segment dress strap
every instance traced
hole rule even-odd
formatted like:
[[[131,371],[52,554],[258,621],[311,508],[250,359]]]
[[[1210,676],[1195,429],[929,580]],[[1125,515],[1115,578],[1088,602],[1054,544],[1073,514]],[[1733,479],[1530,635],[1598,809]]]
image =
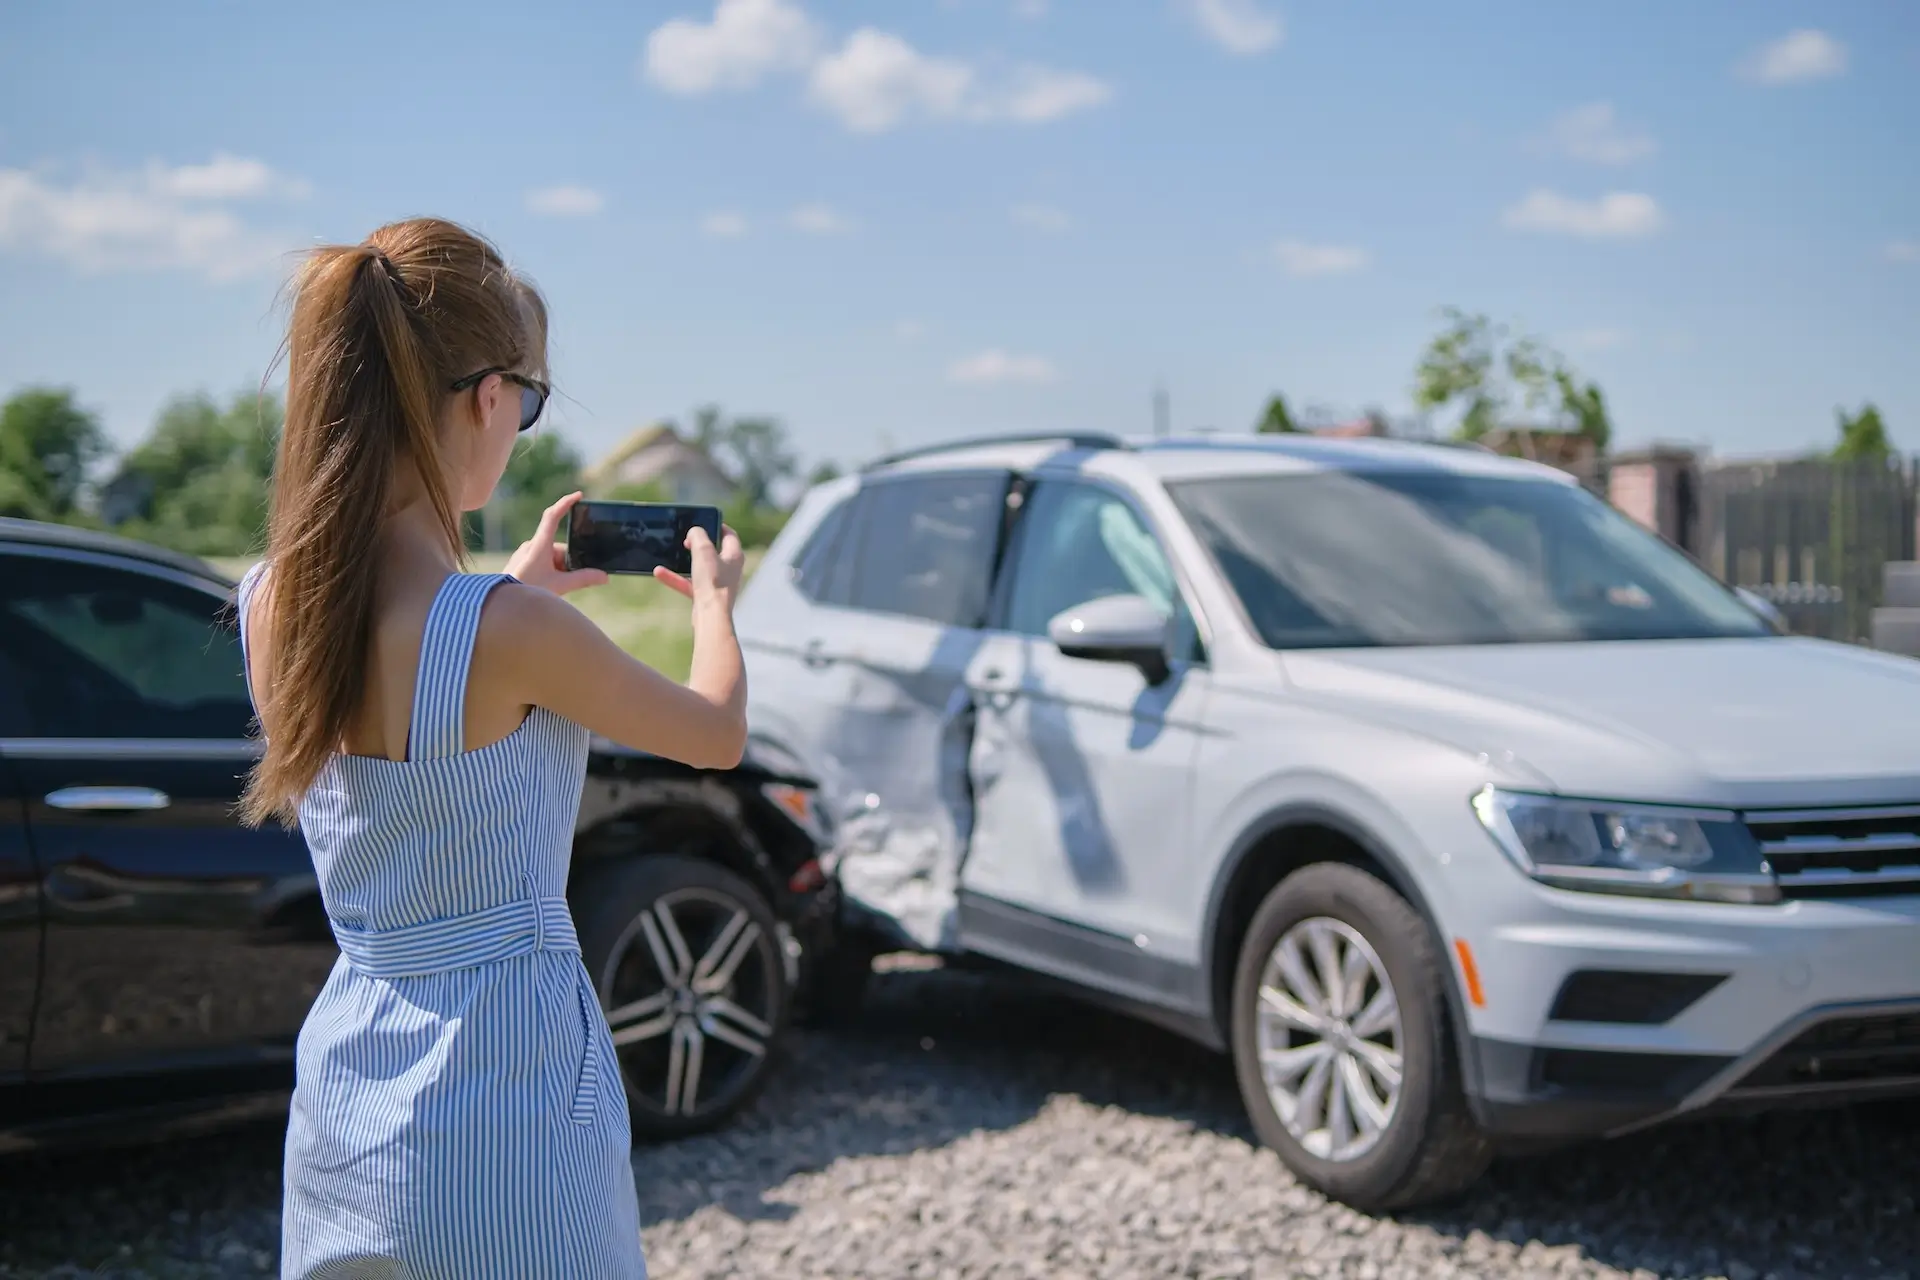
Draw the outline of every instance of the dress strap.
[[[453,574],[445,580],[431,604],[422,636],[408,739],[407,758],[410,762],[459,755],[464,745],[464,707],[472,652],[484,601],[495,585],[514,580],[510,574]]]

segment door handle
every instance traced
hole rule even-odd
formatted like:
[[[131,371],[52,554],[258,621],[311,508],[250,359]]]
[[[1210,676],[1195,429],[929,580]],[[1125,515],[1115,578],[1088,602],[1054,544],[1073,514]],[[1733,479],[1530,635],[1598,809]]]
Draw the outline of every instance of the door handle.
[[[1017,695],[1017,689],[999,668],[989,668],[981,673],[978,683],[972,687],[995,710],[1005,710],[1011,706]]]
[[[168,794],[155,788],[126,786],[79,786],[58,789],[43,797],[50,807],[70,811],[113,812],[151,811],[167,808],[171,802]]]
[[[824,652],[824,644],[820,639],[813,639],[806,644],[802,653],[803,664],[810,668],[818,669],[832,665],[835,659]]]

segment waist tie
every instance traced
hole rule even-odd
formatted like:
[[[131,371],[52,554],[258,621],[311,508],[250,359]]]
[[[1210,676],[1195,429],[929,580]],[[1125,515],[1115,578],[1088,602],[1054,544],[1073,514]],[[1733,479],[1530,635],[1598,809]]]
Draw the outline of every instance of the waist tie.
[[[518,899],[481,911],[388,930],[367,930],[333,927],[337,944],[353,967],[367,977],[382,979],[429,975],[498,962],[539,951],[579,952],[579,945],[566,898],[557,897]]]

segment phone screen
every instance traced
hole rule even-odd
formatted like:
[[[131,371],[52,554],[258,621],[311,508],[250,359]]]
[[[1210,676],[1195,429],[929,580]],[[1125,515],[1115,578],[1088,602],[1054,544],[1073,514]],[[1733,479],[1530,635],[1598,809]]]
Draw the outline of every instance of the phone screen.
[[[596,568],[612,574],[651,574],[658,565],[684,575],[691,571],[691,558],[684,541],[693,527],[703,528],[714,543],[719,543],[721,518],[719,510],[711,506],[648,503],[582,499],[571,509],[567,545],[567,561],[569,569]]]

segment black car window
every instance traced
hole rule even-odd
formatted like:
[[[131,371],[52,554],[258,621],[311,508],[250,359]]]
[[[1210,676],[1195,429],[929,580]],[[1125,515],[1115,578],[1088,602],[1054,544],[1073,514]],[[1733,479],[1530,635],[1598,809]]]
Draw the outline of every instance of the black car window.
[[[1025,500],[1000,610],[1006,630],[1046,638],[1050,621],[1060,613],[1093,600],[1125,594],[1139,595],[1174,622],[1174,657],[1198,659],[1198,635],[1161,545],[1130,504],[1116,493],[1094,485],[1063,481],[1040,481]]]
[[[247,735],[250,719],[237,633],[222,613],[222,600],[212,593],[140,573],[67,559],[0,554],[0,716],[13,720],[8,736],[79,738],[239,738]],[[4,690],[10,672],[21,673],[20,705],[10,708]]]
[[[855,563],[851,602],[855,608],[916,617],[948,625],[978,627],[983,621],[1010,476],[1005,473],[964,473],[885,481],[865,492],[852,528]]]

